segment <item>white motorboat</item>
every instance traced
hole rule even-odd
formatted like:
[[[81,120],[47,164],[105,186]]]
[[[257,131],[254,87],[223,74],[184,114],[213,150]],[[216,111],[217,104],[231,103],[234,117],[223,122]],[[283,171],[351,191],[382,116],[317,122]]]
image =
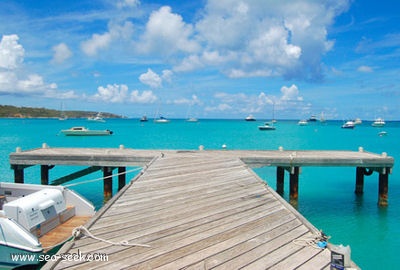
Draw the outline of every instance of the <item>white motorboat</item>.
[[[377,118],[372,124],[373,127],[381,127],[385,126],[385,121],[381,118]]]
[[[355,122],[351,121],[349,121],[345,122],[342,126],[342,128],[347,129],[353,129],[355,126]]]
[[[274,130],[276,129],[274,125],[267,122],[265,123],[263,124],[265,125],[259,126],[258,125],[259,130],[265,131],[266,130]]]
[[[297,123],[299,124],[297,125],[304,126],[308,125],[308,121],[306,120],[301,120]]]
[[[190,117],[192,118],[189,118],[185,121],[190,122],[198,122],[198,119],[194,117]]]
[[[245,119],[245,121],[256,121],[256,120],[253,115],[249,114],[251,115],[248,115]]]
[[[356,125],[358,125],[362,124],[362,120],[360,118],[356,118],[354,121],[355,126]]]
[[[97,113],[97,115],[93,117],[89,117],[88,120],[90,121],[101,122],[105,122],[105,119],[103,118],[101,113],[99,113],[101,112]]]
[[[71,238],[72,232],[76,227],[84,225],[95,213],[95,208],[91,203],[71,190],[61,186],[54,186],[10,183],[0,182],[0,263],[1,266],[14,267],[20,267],[28,265],[39,265],[45,255],[49,254],[59,247]]]
[[[78,127],[73,127],[69,129],[61,130],[62,133],[67,136],[103,136],[112,135],[113,133],[113,131],[106,129],[108,130],[91,130],[85,127],[80,126]]]
[[[160,116],[160,118],[154,120],[155,123],[168,123],[171,121],[162,116]]]
[[[307,120],[311,122],[316,122],[317,121],[317,117],[315,115],[311,115],[311,117]]]

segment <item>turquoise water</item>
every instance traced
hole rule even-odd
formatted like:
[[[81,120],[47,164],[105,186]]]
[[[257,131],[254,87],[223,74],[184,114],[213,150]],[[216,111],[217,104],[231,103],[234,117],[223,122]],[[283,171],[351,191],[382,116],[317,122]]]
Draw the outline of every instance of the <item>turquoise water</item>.
[[[371,127],[370,122],[366,122],[352,130],[340,129],[342,121],[329,121],[325,124],[311,123],[307,126],[298,126],[296,121],[278,121],[276,131],[259,131],[257,127],[263,122],[246,122],[242,120],[201,120],[196,123],[190,123],[183,120],[173,120],[168,124],[141,123],[135,119],[113,119],[103,123],[92,123],[85,120],[77,120],[71,119],[64,121],[49,119],[0,119],[0,167],[1,181],[13,181],[13,173],[9,165],[9,154],[19,147],[23,150],[41,147],[43,142],[52,147],[109,147],[118,148],[121,144],[128,148],[145,149],[197,149],[201,144],[206,149],[220,149],[224,143],[228,149],[244,149],[263,150],[277,149],[281,146],[285,149],[302,150],[306,149],[321,150],[357,150],[361,146],[367,151],[378,153],[386,152],[395,158],[395,163],[400,157],[400,122],[390,122],[382,129]],[[395,166],[393,172],[389,177],[389,205],[386,209],[377,207],[378,191],[378,175],[365,176],[364,196],[358,197],[354,195],[355,177],[355,168],[339,167],[317,168],[303,167],[299,182],[299,201],[298,210],[319,229],[330,235],[332,243],[350,245],[352,250],[352,258],[362,269],[397,269],[400,231],[400,172]],[[83,125],[93,129],[110,129],[114,131],[113,136],[99,137],[66,137],[59,133],[60,129]],[[70,187],[90,200],[99,208],[102,203],[102,181]],[[271,186],[275,188],[275,168],[265,167],[254,171]],[[40,171],[38,166],[25,169],[25,183],[39,183]],[[80,168],[62,166],[57,166],[50,171],[50,179],[55,179]],[[101,173],[97,172],[75,181],[90,180],[101,177]],[[383,129],[389,135],[381,137],[377,133]],[[132,173],[126,178],[131,179],[138,171]],[[285,191],[288,191],[288,181],[285,181]]]

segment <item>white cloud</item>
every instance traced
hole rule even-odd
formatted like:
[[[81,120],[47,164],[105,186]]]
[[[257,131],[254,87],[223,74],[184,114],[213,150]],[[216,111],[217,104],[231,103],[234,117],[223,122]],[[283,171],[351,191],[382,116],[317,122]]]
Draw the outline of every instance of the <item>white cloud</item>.
[[[112,42],[115,40],[120,42],[122,40],[129,40],[133,32],[133,23],[126,21],[123,25],[110,22],[108,26],[108,32],[101,34],[93,34],[91,38],[81,43],[81,48],[84,53],[89,56],[96,56],[100,50],[103,50],[109,48]]]
[[[125,102],[128,96],[128,87],[125,85],[120,85],[116,84],[110,85],[110,84],[105,87],[101,86],[98,87],[97,92],[92,98],[95,100],[99,101],[103,101],[109,103],[120,103]]]
[[[75,98],[77,97],[74,91],[59,91],[56,83],[47,83],[41,75],[37,74],[27,74],[23,68],[24,54],[24,49],[22,45],[18,43],[19,39],[17,35],[6,35],[2,37],[0,44],[0,67],[6,70],[3,71],[0,69],[0,92],[4,94],[27,96],[38,96],[48,98]]]
[[[163,80],[169,83],[172,81],[173,72],[170,70],[163,70],[162,72],[162,76],[161,76]]]
[[[131,92],[130,97],[130,101],[133,103],[138,103],[147,104],[156,102],[158,98],[154,94],[151,90],[143,91],[141,95],[138,90],[135,90]]]
[[[281,87],[281,91],[282,95],[281,100],[286,101],[302,101],[303,99],[303,97],[299,96],[299,91],[297,86],[293,84],[289,87],[285,86]]]
[[[373,72],[373,68],[372,67],[363,65],[363,66],[358,67],[357,71],[365,73],[369,73]]]
[[[68,59],[72,56],[72,52],[71,51],[65,43],[60,43],[52,48],[54,52],[52,62],[57,63],[61,63]]]
[[[18,43],[19,37],[16,35],[3,35],[1,40],[0,43],[0,68],[11,69],[15,69],[21,64],[22,64],[24,57],[24,48]]]
[[[173,13],[169,6],[162,6],[159,10],[152,12],[146,26],[145,31],[141,38],[140,44],[138,44],[139,50],[145,53],[159,54],[164,55],[169,55],[180,52],[194,52],[200,49],[199,45],[192,39],[193,31],[192,25],[185,23],[180,15]]]
[[[231,77],[270,76],[280,76],[302,78],[315,80],[321,78],[321,58],[323,54],[332,49],[334,42],[327,37],[327,29],[334,21],[335,17],[345,11],[349,5],[349,0],[319,2],[315,1],[294,0],[290,1],[261,0],[247,1],[219,0],[209,0],[201,18],[195,25],[196,37],[204,46],[203,52],[186,56],[174,69],[178,71],[192,70],[207,65],[215,66],[221,71]]]
[[[142,83],[147,85],[153,88],[158,88],[162,86],[162,79],[159,75],[154,72],[149,68],[146,73],[141,74],[139,77],[139,79]]]
[[[88,40],[81,43],[81,48],[86,55],[91,56],[95,56],[98,52],[98,50],[107,48],[111,42],[111,34],[107,32],[101,35],[97,34],[93,34],[91,38],[91,39]]]
[[[110,84],[105,87],[99,86],[96,94],[88,98],[90,100],[99,101],[109,103],[154,103],[157,99],[157,98],[152,91],[144,91],[141,93],[137,90],[131,91],[129,94],[129,87],[123,84],[119,85],[120,84],[114,84],[112,85]]]

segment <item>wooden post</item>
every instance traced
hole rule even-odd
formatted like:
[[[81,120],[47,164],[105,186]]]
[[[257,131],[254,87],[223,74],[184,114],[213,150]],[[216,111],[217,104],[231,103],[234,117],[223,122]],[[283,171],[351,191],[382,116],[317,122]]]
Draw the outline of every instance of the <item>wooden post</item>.
[[[290,173],[290,194],[289,198],[291,202],[297,202],[298,198],[298,187],[299,171],[299,167],[293,167],[291,172]]]
[[[283,167],[278,166],[277,169],[276,178],[276,190],[278,194],[283,195],[284,193],[284,174],[285,172]]]
[[[41,165],[41,184],[44,185],[48,185],[49,181],[49,166],[47,165]]]
[[[356,170],[356,179],[355,194],[360,195],[364,194],[363,193],[364,181],[364,177],[365,169],[361,167],[357,167]]]
[[[14,173],[14,182],[17,183],[24,183],[24,168],[17,165],[15,165],[14,167],[13,165]]]
[[[118,167],[118,191],[119,191],[125,186],[126,180],[126,168],[124,167]]]
[[[379,190],[378,205],[381,206],[388,206],[388,177],[390,168],[382,168],[382,171],[379,172]]]
[[[103,185],[104,199],[104,203],[106,203],[112,196],[112,168],[108,167],[103,167]]]

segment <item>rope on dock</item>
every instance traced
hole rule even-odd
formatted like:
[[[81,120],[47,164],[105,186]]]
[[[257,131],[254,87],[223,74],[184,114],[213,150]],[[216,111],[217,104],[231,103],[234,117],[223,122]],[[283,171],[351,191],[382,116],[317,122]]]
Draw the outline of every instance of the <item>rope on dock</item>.
[[[76,183],[65,185],[63,186],[67,187],[76,186],[78,185],[90,183],[99,181],[104,180],[104,177],[100,177],[100,178],[93,179]],[[110,176],[108,177],[120,176],[118,175],[127,174],[136,171],[142,170],[142,168],[137,168],[123,172],[115,174],[113,174]]]
[[[145,244],[129,243],[129,241],[125,240],[118,242],[114,242],[104,239],[94,236],[88,229],[83,226],[78,226],[80,227],[76,227],[72,232],[72,237],[73,235],[74,239],[79,238],[83,236],[86,236],[99,241],[107,243],[112,245],[125,246],[133,246],[146,247],[150,248],[151,246]]]
[[[321,231],[319,231],[308,237],[303,237],[296,239],[295,238],[292,242],[297,245],[302,246],[304,247],[309,246],[316,249],[322,249],[326,248],[328,239],[331,237],[329,236],[328,236],[324,233]]]

